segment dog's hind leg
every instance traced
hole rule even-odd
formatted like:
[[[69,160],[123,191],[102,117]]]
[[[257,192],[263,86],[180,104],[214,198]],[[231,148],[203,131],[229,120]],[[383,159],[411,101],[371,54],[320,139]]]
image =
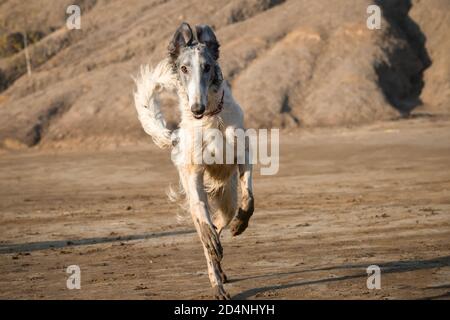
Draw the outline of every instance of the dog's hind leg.
[[[223,229],[228,226],[231,221],[236,214],[237,206],[238,185],[237,172],[230,179],[213,197],[213,201],[214,200],[217,207],[217,211],[214,216],[214,224],[220,236]]]
[[[188,166],[188,168],[184,168],[182,174],[185,177],[181,180],[186,184],[185,188],[188,195],[190,209],[194,224],[200,239],[202,243],[204,252],[207,262],[209,279],[213,289],[215,298],[222,300],[230,299],[224,288],[221,273],[220,262],[223,255],[223,250],[221,245],[219,236],[211,220],[208,208],[207,197],[203,181],[203,171],[193,166]]]
[[[230,226],[230,230],[233,236],[236,236],[242,233],[248,226],[249,220],[252,215],[254,211],[253,183],[252,180],[252,165],[249,160],[246,160],[247,163],[239,165],[239,171],[241,191],[242,195],[241,204],[237,214],[233,219]]]

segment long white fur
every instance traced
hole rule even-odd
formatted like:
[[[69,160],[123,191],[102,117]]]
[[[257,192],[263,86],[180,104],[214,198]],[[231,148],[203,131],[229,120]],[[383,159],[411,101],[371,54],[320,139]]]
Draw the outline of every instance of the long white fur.
[[[134,79],[137,89],[134,93],[135,105],[139,119],[145,132],[151,136],[156,145],[162,148],[167,148],[171,147],[171,132],[167,127],[163,115],[161,111],[158,97],[158,93],[164,89],[173,91],[176,87],[176,80],[170,66],[164,59],[152,70],[149,65],[142,65],[138,77]]]

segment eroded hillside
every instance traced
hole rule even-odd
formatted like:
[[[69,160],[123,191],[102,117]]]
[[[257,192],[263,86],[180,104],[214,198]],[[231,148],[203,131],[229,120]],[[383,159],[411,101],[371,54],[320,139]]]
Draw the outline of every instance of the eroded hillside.
[[[17,0],[0,1],[0,144],[7,148],[34,146],[70,147],[132,143],[145,137],[136,118],[132,97],[134,85],[131,77],[142,63],[154,64],[166,55],[167,44],[176,27],[184,20],[192,24],[205,23],[214,26],[221,45],[220,63],[236,97],[246,112],[246,121],[249,126],[289,128],[338,125],[355,125],[407,115],[414,110],[441,113],[450,111],[449,24],[450,0],[415,0],[375,1],[383,10],[382,30],[369,30],[366,26],[368,0],[350,0],[343,2],[328,0],[233,0],[224,5],[223,1],[193,1],[135,0],[124,2],[116,0],[87,0],[75,2],[82,7],[81,30],[68,30],[65,25],[66,9],[72,1],[37,0],[30,3]],[[31,78],[27,74],[22,39],[24,29],[30,39],[29,51],[32,64]],[[164,110],[169,122],[176,123],[177,111],[170,98]]]

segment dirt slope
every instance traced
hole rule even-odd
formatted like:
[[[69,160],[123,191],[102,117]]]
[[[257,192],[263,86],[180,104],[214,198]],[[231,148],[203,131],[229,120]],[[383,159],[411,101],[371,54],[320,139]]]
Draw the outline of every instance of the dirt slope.
[[[133,83],[131,77],[142,63],[155,63],[165,55],[168,40],[180,22],[186,20],[193,24],[204,23],[213,25],[221,42],[221,64],[238,100],[246,111],[248,126],[297,128],[304,126],[355,125],[407,114],[421,103],[421,98],[430,105],[429,110],[441,112],[449,109],[448,9],[449,1],[378,1],[384,12],[381,30],[367,30],[366,25],[366,9],[372,0],[350,0],[343,3],[330,0],[311,1],[307,0],[235,0],[224,5],[222,1],[131,0],[125,3],[117,0],[92,0],[78,1],[82,8],[81,30],[68,30],[65,26],[65,8],[71,1],[34,0],[32,7],[20,0],[0,0],[1,39],[0,48],[0,145],[9,148],[25,146],[56,146],[69,148],[81,146],[127,144],[145,137],[137,121],[132,99]],[[18,33],[23,29],[34,36],[30,51],[33,72],[31,78],[27,76],[23,49],[19,47],[16,52],[8,46],[7,36],[13,34],[20,40]],[[176,121],[174,107],[169,105],[166,111],[169,120]],[[27,12],[26,19],[22,19],[22,12]]]
[[[411,11],[411,16],[421,27],[427,39],[426,43],[426,47],[432,61],[432,67],[426,70],[424,77],[425,86],[423,91],[421,97],[426,105],[426,110],[441,112],[450,112],[450,61],[449,57],[450,47],[450,38],[449,34],[450,28],[450,1],[446,0],[440,0],[420,1],[416,0],[414,6]]]

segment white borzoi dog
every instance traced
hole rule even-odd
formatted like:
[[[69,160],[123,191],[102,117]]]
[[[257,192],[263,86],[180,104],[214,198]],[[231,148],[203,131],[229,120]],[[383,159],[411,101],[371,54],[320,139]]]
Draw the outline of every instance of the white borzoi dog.
[[[141,72],[136,81],[135,103],[140,121],[146,133],[152,136],[155,143],[162,148],[173,148],[172,159],[178,169],[181,187],[195,226],[202,243],[207,262],[209,278],[217,299],[230,299],[223,285],[227,278],[221,268],[222,250],[220,235],[223,229],[230,224],[231,235],[238,235],[244,231],[254,210],[254,202],[252,186],[252,167],[249,154],[251,149],[245,144],[245,161],[239,162],[236,155],[232,163],[226,162],[208,164],[192,161],[198,152],[195,147],[199,144],[180,143],[180,141],[194,141],[195,132],[202,131],[204,135],[200,147],[200,152],[207,150],[213,154],[224,154],[222,149],[224,145],[235,145],[236,141],[235,129],[244,129],[243,112],[232,96],[230,89],[223,79],[218,60],[220,46],[212,29],[206,25],[197,25],[192,30],[188,23],[182,23],[175,33],[168,47],[169,57],[163,60],[152,70],[147,66],[141,67]],[[181,121],[175,135],[168,129],[158,103],[158,93],[163,89],[177,92],[181,114]],[[208,129],[220,130],[222,134],[222,142],[208,134]],[[241,202],[238,210],[238,182],[241,189]],[[180,154],[189,155],[180,160]],[[212,208],[216,209],[213,215]]]

